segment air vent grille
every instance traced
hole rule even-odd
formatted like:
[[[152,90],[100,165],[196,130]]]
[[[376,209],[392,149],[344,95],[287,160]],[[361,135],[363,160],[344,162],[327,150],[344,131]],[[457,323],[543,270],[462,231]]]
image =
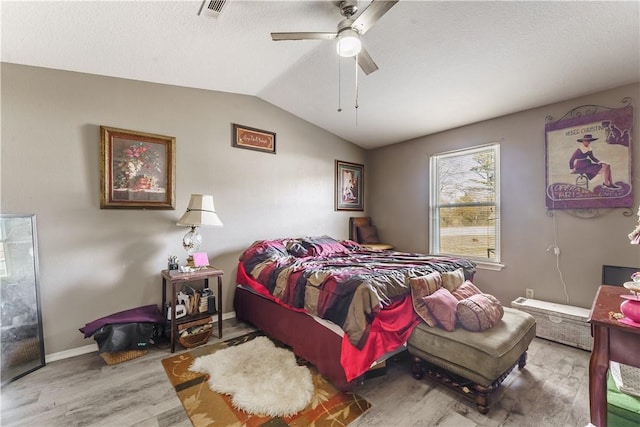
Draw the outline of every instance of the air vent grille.
[[[219,18],[223,11],[227,3],[227,0],[204,0],[200,10],[199,15],[204,16],[215,19]]]

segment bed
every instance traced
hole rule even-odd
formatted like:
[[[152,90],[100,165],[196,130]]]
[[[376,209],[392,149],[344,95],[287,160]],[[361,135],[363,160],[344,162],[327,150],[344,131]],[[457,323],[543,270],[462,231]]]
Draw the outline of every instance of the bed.
[[[339,389],[349,390],[362,379],[368,370],[393,353],[403,349],[409,336],[420,320],[413,309],[408,279],[434,272],[457,272],[470,280],[475,271],[474,263],[465,259],[366,248],[352,241],[340,241],[328,236],[288,238],[256,241],[241,254],[238,266],[234,305],[237,319],[255,325],[267,335],[291,347],[296,354],[314,364],[321,373]]]

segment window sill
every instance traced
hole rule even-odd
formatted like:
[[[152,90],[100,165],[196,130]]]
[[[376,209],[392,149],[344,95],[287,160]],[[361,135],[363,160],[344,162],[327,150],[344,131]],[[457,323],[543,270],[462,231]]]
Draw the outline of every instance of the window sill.
[[[475,264],[478,269],[488,270],[495,271],[501,271],[505,266],[504,264],[491,262],[478,261],[474,261]]]

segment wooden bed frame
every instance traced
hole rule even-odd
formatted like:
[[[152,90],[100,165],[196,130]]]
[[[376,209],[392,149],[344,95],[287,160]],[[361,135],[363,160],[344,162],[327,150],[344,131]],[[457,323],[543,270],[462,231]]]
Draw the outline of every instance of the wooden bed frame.
[[[342,390],[350,390],[362,381],[359,378],[348,382],[343,368],[340,362],[341,356],[342,337],[333,331],[324,326],[305,313],[290,310],[255,293],[238,285],[235,289],[234,306],[237,319],[251,324],[261,330],[267,335],[291,347],[294,353],[310,362],[336,387]]]

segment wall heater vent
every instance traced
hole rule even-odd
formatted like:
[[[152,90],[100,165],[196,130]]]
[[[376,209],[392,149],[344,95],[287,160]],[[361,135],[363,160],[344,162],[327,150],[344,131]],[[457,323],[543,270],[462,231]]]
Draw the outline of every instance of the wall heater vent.
[[[200,16],[205,16],[211,18],[218,19],[224,10],[228,0],[204,0],[202,5],[198,14]]]

